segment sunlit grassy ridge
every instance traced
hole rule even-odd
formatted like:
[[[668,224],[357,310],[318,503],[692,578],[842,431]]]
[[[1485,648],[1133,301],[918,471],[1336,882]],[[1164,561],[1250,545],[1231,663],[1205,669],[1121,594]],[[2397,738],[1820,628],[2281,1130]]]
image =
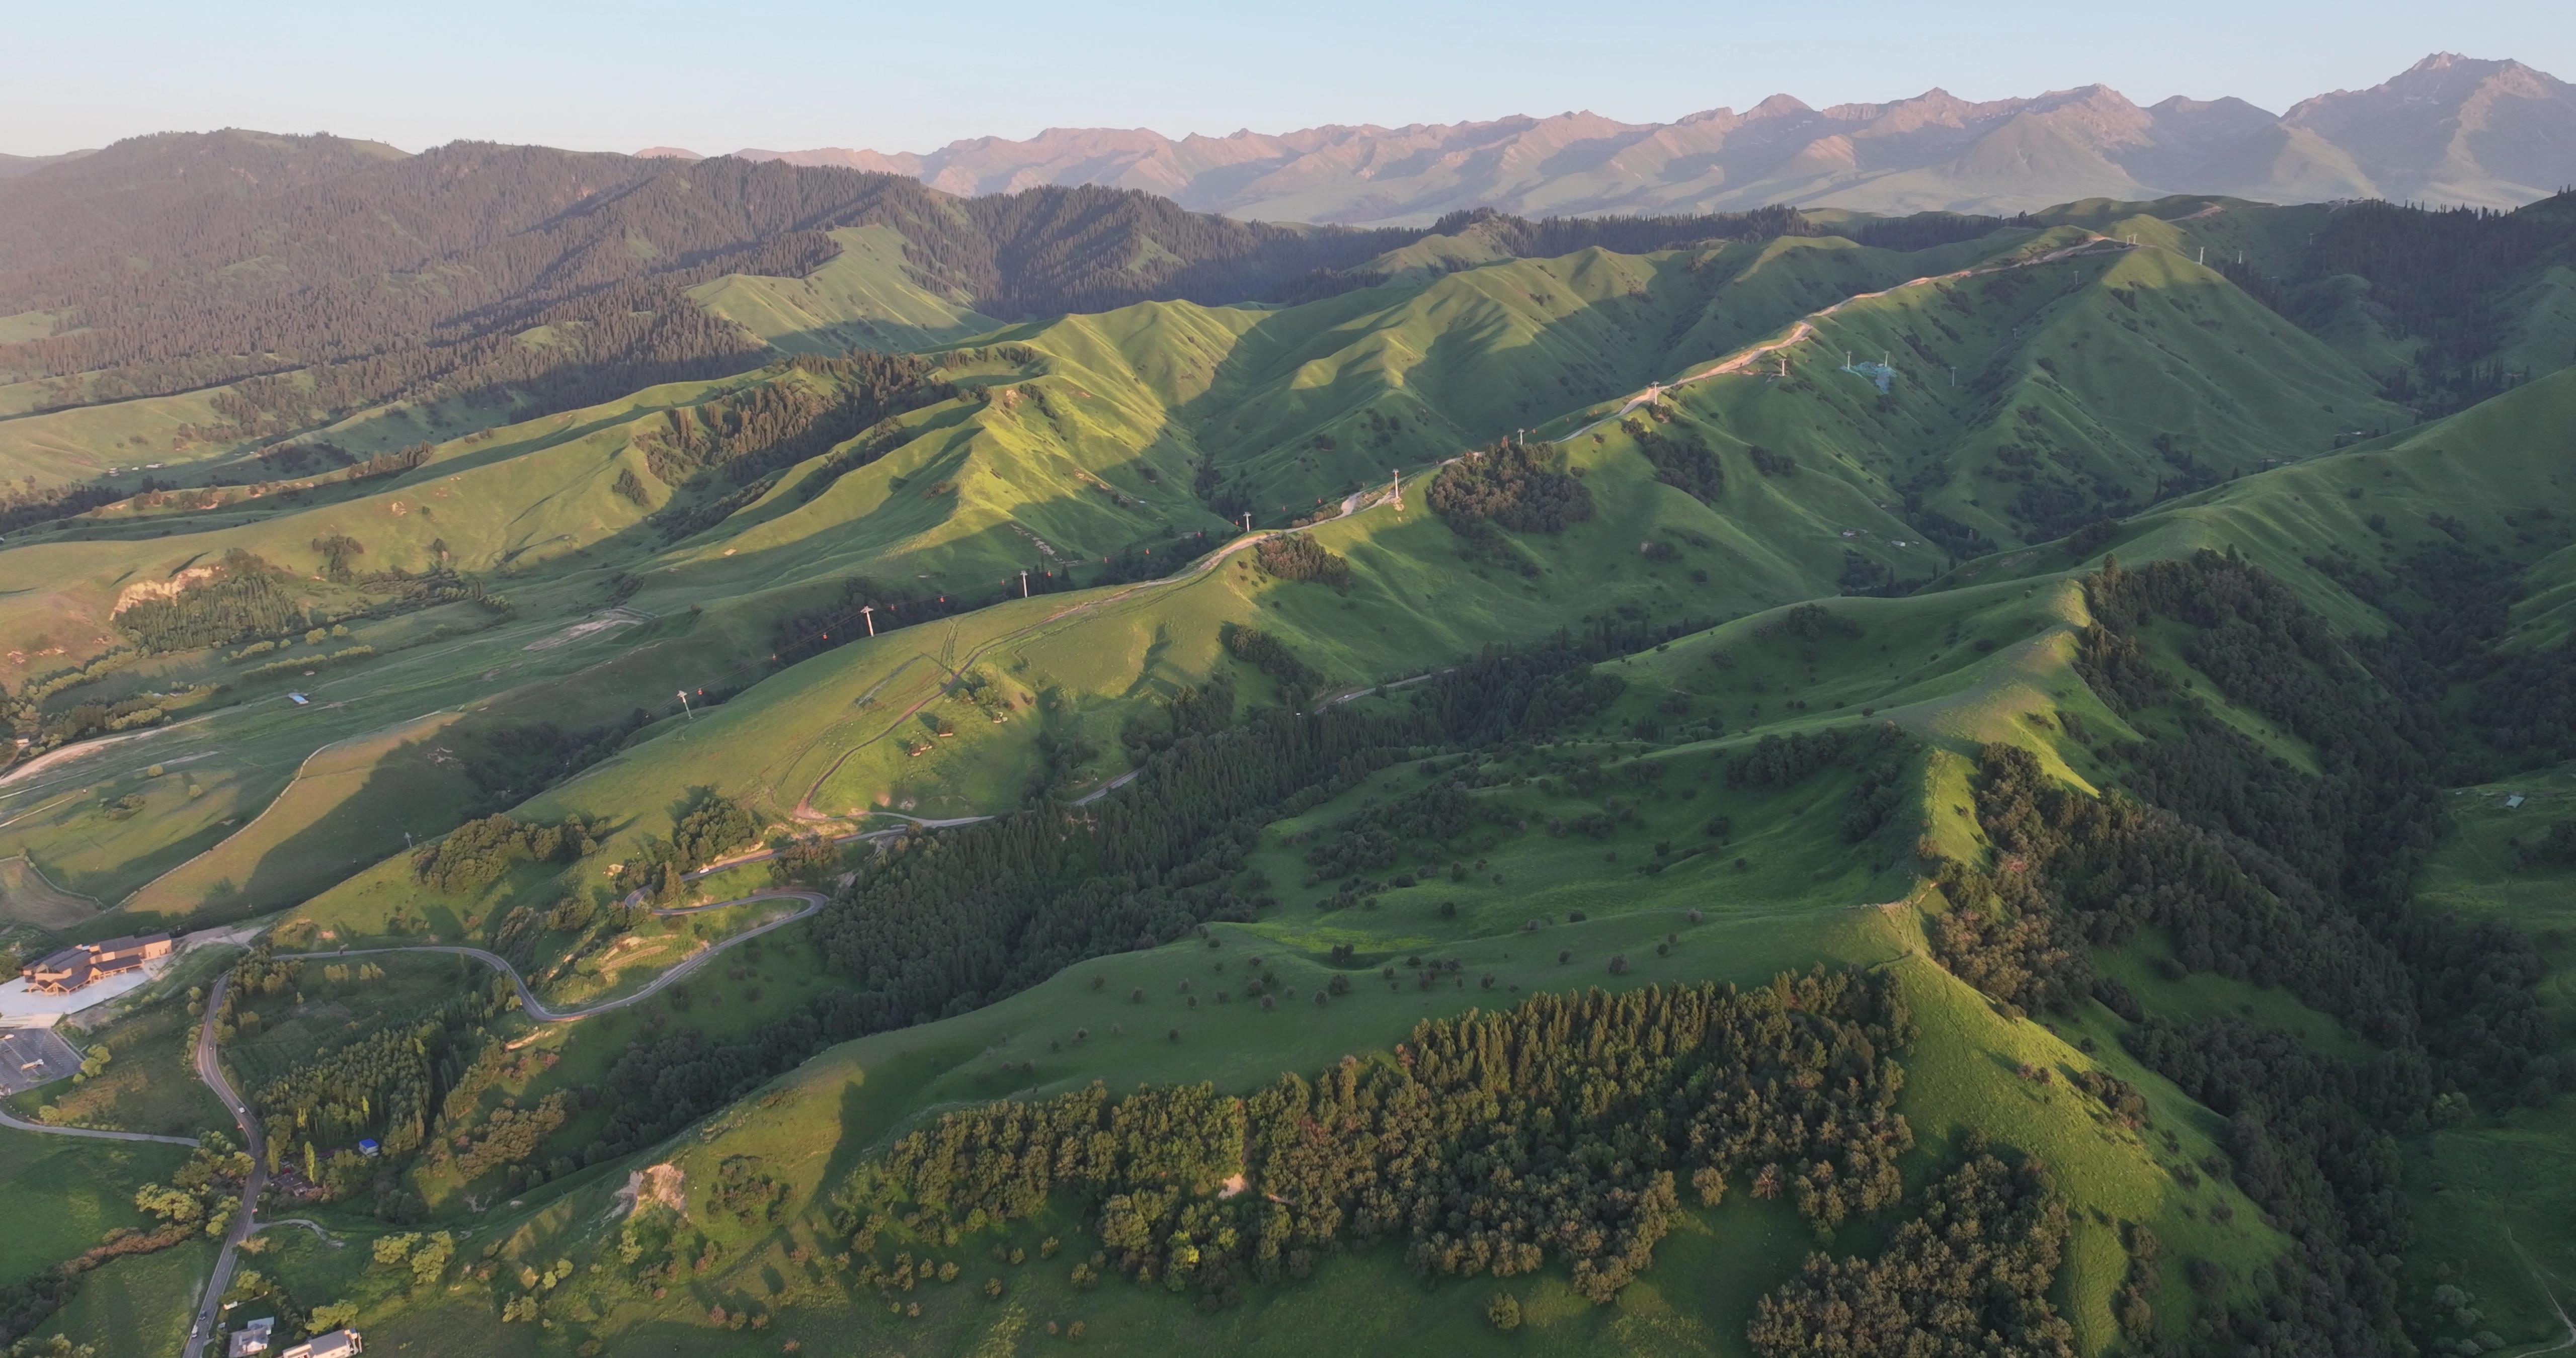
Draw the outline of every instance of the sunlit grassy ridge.
[[[0,786],[0,852],[23,848],[71,888],[128,904],[82,929],[271,909],[330,944],[420,933],[486,943],[512,907],[615,894],[606,871],[708,788],[740,799],[774,828],[849,829],[1018,808],[1068,747],[1049,797],[1092,792],[1131,766],[1120,736],[1184,689],[1227,680],[1241,706],[1277,701],[1278,685],[1220,645],[1225,627],[1260,627],[1321,675],[1325,700],[1606,618],[1714,625],[1602,665],[1622,696],[1537,749],[1480,752],[1510,775],[1474,793],[1503,816],[1477,849],[1338,911],[1298,839],[1425,785],[1415,759],[1263,828],[1246,861],[1280,897],[1257,921],[1082,963],[983,1009],[833,1047],[646,1155],[573,1169],[512,1201],[496,1176],[414,1175],[433,1228],[471,1229],[510,1281],[565,1257],[599,1273],[548,1302],[555,1329],[498,1322],[486,1288],[406,1295],[365,1259],[382,1226],[349,1206],[315,1209],[356,1241],[337,1252],[298,1234],[262,1260],[307,1300],[352,1299],[373,1342],[427,1354],[545,1352],[598,1337],[614,1351],[831,1351],[958,1353],[1037,1343],[1046,1322],[1078,1320],[1119,1350],[1223,1343],[1266,1353],[1343,1333],[1443,1350],[1742,1354],[1751,1308],[1818,1241],[1791,1211],[1744,1194],[1691,1217],[1615,1307],[1593,1307],[1555,1269],[1510,1281],[1406,1282],[1400,1246],[1353,1252],[1211,1318],[1154,1289],[1075,1290],[1065,1270],[1095,1246],[1076,1204],[953,1243],[893,1237],[966,1270],[901,1316],[831,1266],[851,1234],[834,1195],[854,1166],[949,1108],[1086,1086],[1208,1081],[1231,1093],[1393,1048],[1417,1021],[1581,987],[1760,981],[1819,962],[1868,968],[1902,993],[1920,1030],[1902,1109],[1920,1139],[1912,1181],[1974,1136],[2049,1159],[2078,1222],[2055,1296],[2090,1355],[2115,1351],[2127,1224],[2225,1269],[2238,1302],[2288,1243],[2233,1186],[2197,1170],[2223,1124],[2121,1052],[2122,1021],[2097,1003],[2039,1021],[1987,1000],[1930,959],[1924,932],[1945,909],[1917,851],[1987,862],[1968,774],[1981,744],[2017,743],[2081,789],[2113,781],[2107,747],[2170,725],[2175,707],[2112,713],[2072,668],[2092,564],[2240,548],[2357,637],[2386,621],[2313,560],[2338,552],[2373,567],[2454,535],[2537,564],[2515,622],[2529,640],[2564,634],[2576,557],[2558,463],[2576,389],[2553,377],[2452,419],[2331,453],[2349,421],[2390,416],[2347,356],[2292,329],[2186,255],[2231,216],[2106,204],[2090,218],[1909,255],[1814,238],[1660,254],[1479,262],[1289,309],[1160,303],[1003,329],[941,356],[964,394],[897,418],[881,459],[844,472],[817,456],[711,526],[671,541],[649,516],[729,489],[662,485],[637,443],[672,407],[813,372],[777,369],[666,389],[441,445],[422,469],[377,484],[199,512],[132,505],[0,558],[0,618],[93,637],[115,592],[240,544],[314,575],[323,532],[362,537],[372,564],[426,565],[432,540],[510,599],[508,611],[452,603],[240,661],[207,652],[149,660],[88,690],[123,694],[218,678],[233,686],[177,724]],[[1347,588],[1271,578],[1246,550],[1178,578],[1011,599],[771,668],[774,623],[864,573],[918,592],[995,598],[1016,572],[1132,550],[1170,559],[1231,538],[1216,498],[1232,492],[1272,524],[1402,466],[1408,494],[1310,530],[1352,570]],[[675,1026],[720,1043],[758,1036],[848,980],[794,927],[694,978],[688,996],[566,1026],[495,1020],[513,1060],[476,1115],[588,1084]],[[1595,511],[1565,530],[1476,546],[1426,510],[1431,466],[1530,422],[1557,436]],[[2443,1134],[2432,1237],[2480,1269],[2505,1266],[2478,1222],[2515,1174],[2541,1185],[2518,1242],[2563,1256],[2546,1213],[2561,1154],[2542,1111]],[[1857,843],[1842,826],[1856,775],[1837,767],[1780,787],[1731,786],[1725,770],[1765,736],[1890,723],[1914,740],[1897,811]],[[606,849],[576,864],[520,864],[480,891],[440,896],[413,877],[402,839],[487,810],[592,822]],[[712,305],[762,308],[773,343],[977,322],[881,292],[892,263],[849,258],[848,277],[724,281]],[[2165,1017],[2253,1016],[2348,1057],[2367,1046],[2280,991],[2160,971],[2164,942],[2148,935],[2095,961]],[[495,728],[610,721],[641,705],[650,719],[608,760],[543,791],[477,787],[459,760]],[[686,1226],[722,1248],[660,1297],[612,1285],[628,1173],[678,1168]],[[644,926],[614,966],[561,966],[558,934],[520,941],[533,984],[557,1000],[617,995],[767,906]],[[392,1016],[444,959],[384,987],[382,1014],[338,991],[273,1002],[284,1036],[247,1058],[265,1072],[346,1021]],[[1582,434],[1647,382],[1687,376],[1807,320],[1784,381],[1748,370],[1691,383]],[[1954,557],[1920,527],[1927,506],[2008,546],[1905,598],[1833,597],[1844,586],[1933,579]],[[1209,1003],[1213,982],[1257,954],[1301,997],[1341,975],[1355,988],[1326,1007]],[[2041,479],[2128,521],[2071,549],[2014,498]],[[728,1166],[749,1163],[787,1187],[777,1220],[748,1224],[715,1198]],[[2138,1085],[2153,1120],[2128,1128],[2067,1078],[2094,1069]],[[1659,443],[1705,448],[1722,474],[1699,495],[1657,479]],[[2315,752],[2259,716],[2215,703],[2208,714],[2306,770]],[[63,1319],[74,1333],[133,1337],[109,1312],[137,1293],[119,1282]],[[2202,1302],[2173,1265],[2154,1301],[2165,1334],[2183,1335]],[[2083,228],[2141,241],[1964,279],[1905,284],[2086,244]],[[252,680],[248,668],[356,643],[375,658]],[[1599,835],[1573,826],[1610,804],[1566,770],[1597,764],[1627,804]],[[585,1107],[530,1162],[577,1154],[609,1116]],[[1504,1338],[1481,1318],[1497,1285],[1519,1295],[1530,1323]],[[2148,660],[2195,681],[2176,631],[2147,629]],[[1841,350],[1894,360],[1890,392],[1838,367]],[[2188,466],[2235,480],[2146,509]],[[1412,957],[1460,961],[1456,986],[1413,985]],[[2486,1288],[2520,1325],[2539,1324],[2540,1293]],[[1834,1253],[1874,1251],[1883,1219],[1836,1232]],[[716,899],[763,881],[758,864],[698,884]],[[710,1326],[711,1305],[772,1317],[762,1332]],[[1003,721],[957,692],[962,678],[1000,690]],[[732,695],[682,716],[674,688]]]
[[[2576,419],[2576,373],[2560,372],[2449,418],[2179,499],[2134,517],[2102,548],[2128,559],[2180,556],[2202,547],[2236,550],[2297,589],[2305,600],[2347,628],[2370,631],[2386,623],[2314,563],[2339,557],[2363,568],[2385,570],[2424,545],[2463,539],[2535,564],[2532,595],[2522,603],[2516,632],[2531,632],[2535,641],[2560,633],[2568,545],[2576,536],[2576,475],[2565,466],[2563,431]],[[1950,578],[1961,583],[2065,570],[2064,552],[2033,548],[1966,564]]]
[[[852,348],[906,351],[932,347],[996,328],[1000,323],[959,302],[923,288],[905,268],[903,237],[892,226],[880,225],[836,229],[830,235],[841,251],[813,273],[794,279],[742,274],[728,275],[690,289],[690,298],[709,310],[741,324],[775,349],[791,353],[839,353]]]

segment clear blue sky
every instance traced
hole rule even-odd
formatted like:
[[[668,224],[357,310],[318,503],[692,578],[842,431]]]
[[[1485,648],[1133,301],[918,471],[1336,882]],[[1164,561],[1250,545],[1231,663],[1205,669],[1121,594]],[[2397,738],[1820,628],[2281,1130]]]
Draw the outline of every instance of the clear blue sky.
[[[671,143],[705,152],[835,145],[923,151],[965,135],[1025,136],[1047,126],[1148,126],[1167,133],[1282,130],[1319,123],[1449,121],[1579,108],[1641,122],[1786,92],[1816,104],[1901,98],[1938,84],[1965,98],[1992,98],[2102,81],[2140,101],[2235,94],[2277,111],[2309,93],[2374,84],[2436,49],[2519,60],[2576,81],[2576,4],[2477,0],[2209,0],[2065,6],[1610,0],[1244,4],[817,3],[795,0],[740,6],[636,0],[462,0],[393,6],[364,0],[82,4],[37,0],[0,23],[0,152],[48,154],[157,130],[237,126],[370,137],[411,149],[467,137],[610,151]]]

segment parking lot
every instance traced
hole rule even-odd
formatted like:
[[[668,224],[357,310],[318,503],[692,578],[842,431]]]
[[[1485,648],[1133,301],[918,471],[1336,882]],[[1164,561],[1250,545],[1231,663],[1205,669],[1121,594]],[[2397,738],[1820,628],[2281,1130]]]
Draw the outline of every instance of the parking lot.
[[[80,1053],[54,1030],[45,1028],[0,1028],[0,1097],[10,1096],[39,1085],[66,1078],[78,1072],[82,1061]]]

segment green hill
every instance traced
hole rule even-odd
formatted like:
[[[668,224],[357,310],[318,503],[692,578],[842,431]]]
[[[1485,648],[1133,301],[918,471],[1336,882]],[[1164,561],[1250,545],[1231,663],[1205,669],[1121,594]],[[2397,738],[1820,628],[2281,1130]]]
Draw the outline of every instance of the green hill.
[[[1128,226],[1208,247],[1169,271],[1046,264],[994,282],[890,221],[841,226],[811,269],[709,273],[684,302],[758,340],[763,362],[548,409],[518,392],[344,465],[281,466],[256,439],[205,445],[247,482],[135,494],[10,534],[0,554],[7,715],[29,744],[0,780],[0,854],[106,910],[19,914],[0,937],[18,953],[145,928],[248,927],[97,1022],[119,1073],[203,1020],[313,1222],[267,1235],[231,1301],[358,1323],[374,1347],[443,1352],[979,1352],[1081,1338],[1127,1352],[1209,1344],[1743,1355],[1886,1350],[1936,1332],[2016,1334],[2017,1353],[2452,1352],[2555,1340],[2557,1105],[2570,1087],[2551,900],[2576,516],[2558,471],[2576,378],[2546,373],[2419,424],[2344,333],[2295,325],[2227,251],[2288,269],[2321,214],[2208,199],[2075,203],[2020,225],[1946,219],[1673,246],[1663,225],[1465,222],[1320,268],[1323,237],[1245,254],[1158,209],[1094,220],[1055,197],[953,211],[995,241],[1115,243]],[[167,1330],[193,1253],[153,1250],[9,1312],[98,1343]],[[1298,304],[1138,299],[1212,260],[1301,275]],[[373,948],[486,948],[558,1010],[629,998],[693,957],[706,964],[629,1006],[538,1025],[480,961]],[[200,1117],[121,1072],[63,1105],[108,1128]],[[69,457],[101,458],[131,413],[50,424]],[[823,894],[811,918],[747,938],[793,903],[737,900],[778,884]],[[1122,304],[1019,321],[1039,286]]]

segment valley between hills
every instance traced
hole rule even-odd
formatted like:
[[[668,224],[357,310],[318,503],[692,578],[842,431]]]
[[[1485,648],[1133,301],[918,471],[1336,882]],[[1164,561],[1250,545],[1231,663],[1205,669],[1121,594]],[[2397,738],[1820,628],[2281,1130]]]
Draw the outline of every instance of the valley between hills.
[[[0,936],[21,965],[167,934],[174,951],[54,1004],[61,1070],[0,1097],[0,1337],[34,1352],[213,1353],[246,1318],[425,1356],[1379,1349],[1577,1354],[2523,1354],[2576,1344],[2576,1033],[2568,914],[2576,881],[2576,196],[2483,210],[2184,194],[1979,212],[1810,206],[1532,219],[1489,207],[1353,227],[1246,222],[1096,183],[981,196],[849,166],[607,156],[462,142],[430,151],[240,131],[142,138],[0,180],[0,701],[18,742],[0,777]]]

